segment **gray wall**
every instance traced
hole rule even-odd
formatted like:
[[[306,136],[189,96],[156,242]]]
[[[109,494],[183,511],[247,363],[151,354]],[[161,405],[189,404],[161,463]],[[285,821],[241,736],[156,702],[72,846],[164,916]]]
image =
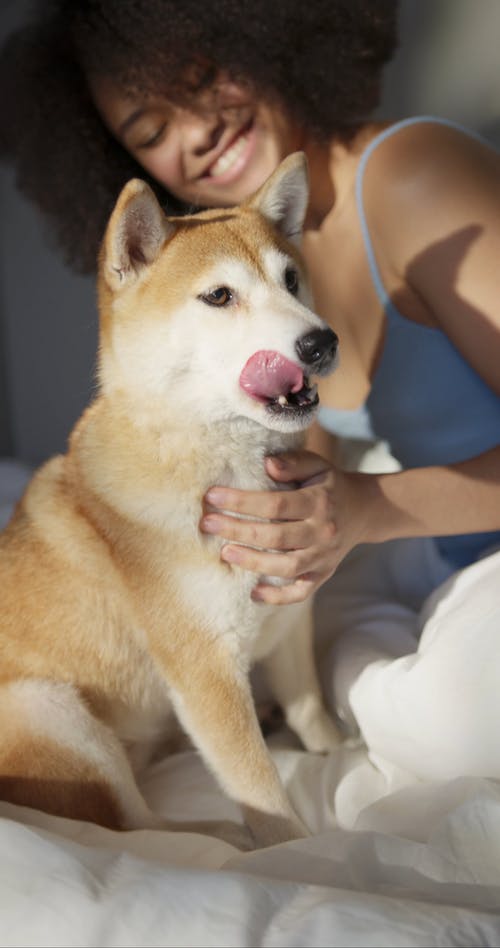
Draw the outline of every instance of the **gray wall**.
[[[97,330],[94,279],[77,276],[65,267],[50,244],[43,220],[37,212],[16,190],[12,170],[0,166],[0,455],[10,455],[30,464],[37,464],[52,454],[64,450],[68,432],[90,398],[93,386]],[[24,13],[30,4],[25,0],[0,0],[0,40],[22,22]],[[15,94],[14,90],[0,90],[0,94]]]
[[[0,168],[0,457],[9,455],[33,465],[65,447],[67,435],[92,392],[96,338],[96,321],[93,280],[77,277],[66,269],[49,245],[42,221],[15,190],[11,171]],[[407,114],[431,113],[453,118],[481,131],[500,145],[500,0],[403,0],[401,18],[401,47],[386,76],[381,116],[397,118]],[[0,39],[22,21],[27,0],[0,0]],[[16,90],[0,90],[0,94],[14,95]]]

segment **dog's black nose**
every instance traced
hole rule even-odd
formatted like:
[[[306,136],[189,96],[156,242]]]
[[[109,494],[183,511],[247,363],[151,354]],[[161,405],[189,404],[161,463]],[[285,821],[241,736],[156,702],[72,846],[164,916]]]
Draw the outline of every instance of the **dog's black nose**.
[[[295,347],[297,353],[302,362],[311,367],[314,372],[319,372],[330,367],[336,353],[338,345],[338,337],[330,328],[325,329],[316,329],[304,335],[297,340]]]

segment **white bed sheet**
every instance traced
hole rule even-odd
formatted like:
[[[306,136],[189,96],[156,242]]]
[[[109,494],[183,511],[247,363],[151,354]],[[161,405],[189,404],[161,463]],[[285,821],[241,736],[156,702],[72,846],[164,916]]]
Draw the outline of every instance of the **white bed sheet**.
[[[4,804],[0,804],[0,944],[7,946],[351,946],[496,946],[500,944],[500,786],[494,781],[466,778],[441,783],[401,785],[401,775],[383,774],[371,764],[363,747],[344,747],[325,758],[283,747],[272,751],[297,808],[316,830],[311,838],[244,854],[216,838],[194,834],[145,831],[122,834]],[[142,788],[153,807],[171,818],[233,818],[237,811],[220,793],[195,752],[183,752],[152,767]],[[335,826],[334,810],[353,820],[351,828]]]
[[[0,802],[0,946],[297,946],[500,946],[500,782],[470,777],[438,782],[420,782],[370,756],[362,744],[348,743],[327,757],[300,752],[285,732],[271,738],[272,753],[296,807],[314,833],[306,839],[254,852],[242,852],[212,836],[154,831],[118,833]],[[155,764],[146,775],[141,788],[153,809],[171,819],[240,819],[236,807],[222,795],[195,752],[187,751]]]

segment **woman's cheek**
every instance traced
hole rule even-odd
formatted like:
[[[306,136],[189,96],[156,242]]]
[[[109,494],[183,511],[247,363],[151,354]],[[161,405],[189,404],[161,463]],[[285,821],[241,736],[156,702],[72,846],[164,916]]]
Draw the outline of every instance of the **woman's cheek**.
[[[151,176],[173,194],[181,199],[189,198],[189,195],[183,193],[183,181],[180,173],[179,158],[174,155],[169,150],[159,147],[150,152],[135,152],[135,158]]]

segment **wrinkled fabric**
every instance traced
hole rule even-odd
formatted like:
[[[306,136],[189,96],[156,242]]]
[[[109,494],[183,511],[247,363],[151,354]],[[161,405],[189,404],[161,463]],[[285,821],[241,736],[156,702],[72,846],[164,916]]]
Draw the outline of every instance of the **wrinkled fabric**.
[[[246,854],[212,837],[145,830],[122,834],[4,804],[0,806],[0,944],[7,946],[212,946],[433,945],[493,946],[500,944],[500,786],[493,781],[465,778],[446,783],[401,785],[400,775],[383,774],[368,760],[362,747],[343,748],[326,758],[290,749],[277,749],[273,753],[299,811],[315,828],[313,837]],[[170,817],[208,816],[232,818],[236,810],[222,796],[194,752],[176,755],[152,769],[143,788],[149,800]],[[365,799],[348,829],[338,827],[333,816],[336,800],[362,785]]]

